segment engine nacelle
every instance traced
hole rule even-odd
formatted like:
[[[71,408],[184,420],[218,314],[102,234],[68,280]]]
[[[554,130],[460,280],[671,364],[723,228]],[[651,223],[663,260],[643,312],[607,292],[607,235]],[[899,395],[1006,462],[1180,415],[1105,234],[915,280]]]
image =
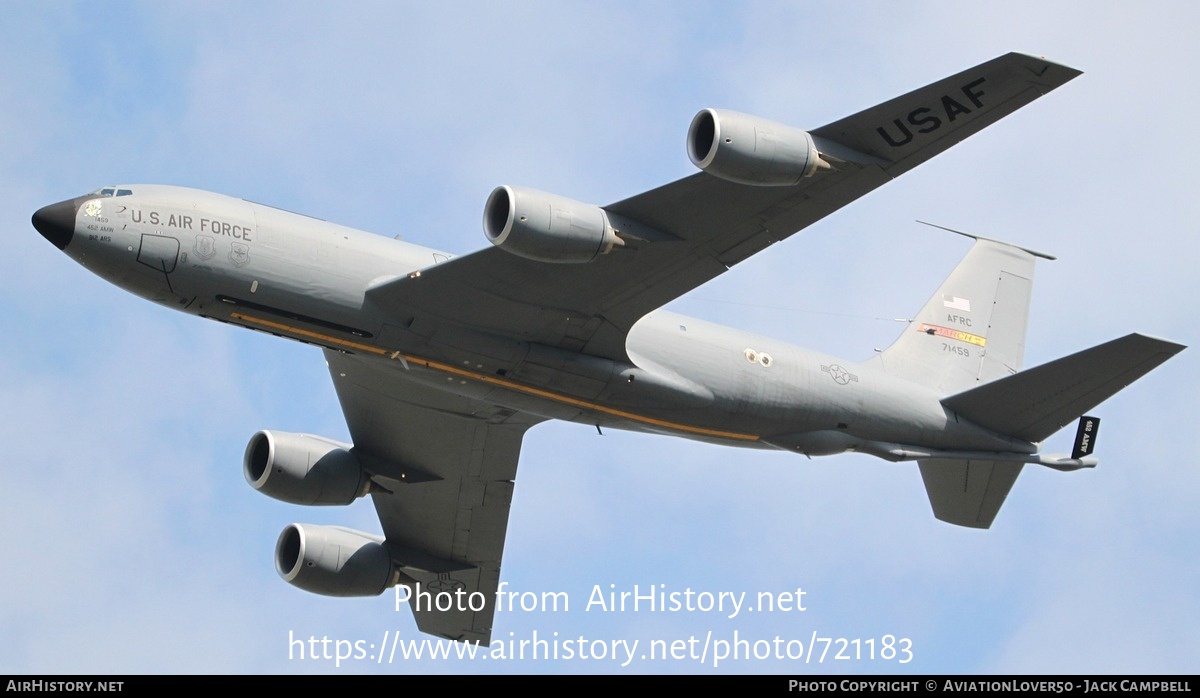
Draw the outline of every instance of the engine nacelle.
[[[259,431],[250,439],[245,452],[243,468],[247,482],[257,490],[269,496],[289,503],[309,505],[345,505],[366,494],[370,481],[367,473],[347,445],[310,435],[270,431]]]
[[[810,134],[803,130],[745,114],[726,110],[704,109],[695,116],[688,131],[687,146],[689,157],[696,166],[710,174],[734,182],[758,186],[791,186],[821,169],[827,169],[831,166],[821,157]]]
[[[342,527],[305,524],[291,524],[284,529],[278,540],[274,554],[277,571],[285,581],[308,592],[329,596],[342,597],[377,596],[400,580],[382,537]]]
[[[492,192],[485,205],[483,221],[485,233],[490,242],[513,254],[535,260],[556,263],[586,263],[622,244],[604,210],[596,206],[527,188],[502,186]]]

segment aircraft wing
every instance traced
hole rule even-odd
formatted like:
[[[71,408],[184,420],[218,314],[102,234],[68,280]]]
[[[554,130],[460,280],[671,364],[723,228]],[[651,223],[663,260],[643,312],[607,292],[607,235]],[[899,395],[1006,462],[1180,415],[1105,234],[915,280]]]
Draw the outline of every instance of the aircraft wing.
[[[530,260],[493,247],[444,262],[410,276],[381,282],[368,291],[368,297],[403,319],[436,318],[506,336],[620,360],[625,358],[625,336],[632,325],[647,313],[726,271],[729,267],[800,230],[1079,75],[1079,71],[1038,58],[1010,53],[810,132],[818,148],[834,166],[792,186],[752,186],[731,182],[702,172],[607,206],[606,210],[649,227],[662,234],[628,249],[619,248],[584,264],[556,264]]]
[[[326,350],[325,354],[354,445],[354,452],[371,473],[376,489],[371,493],[392,558],[401,571],[428,593],[463,591],[450,611],[418,610],[415,597],[410,597],[419,630],[451,639],[489,643],[506,528],[521,442],[525,431],[542,419],[421,385],[407,378],[400,364]],[[480,610],[471,610],[466,594],[483,603]]]

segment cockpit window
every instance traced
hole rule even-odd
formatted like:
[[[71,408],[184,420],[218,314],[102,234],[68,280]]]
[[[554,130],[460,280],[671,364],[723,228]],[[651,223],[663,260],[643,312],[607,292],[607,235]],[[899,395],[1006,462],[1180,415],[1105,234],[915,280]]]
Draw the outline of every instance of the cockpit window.
[[[132,191],[128,189],[118,189],[115,196],[127,196],[132,194]]]
[[[132,195],[132,191],[128,189],[118,189],[111,187],[105,187],[90,193],[89,196],[113,197],[114,196],[125,196]]]

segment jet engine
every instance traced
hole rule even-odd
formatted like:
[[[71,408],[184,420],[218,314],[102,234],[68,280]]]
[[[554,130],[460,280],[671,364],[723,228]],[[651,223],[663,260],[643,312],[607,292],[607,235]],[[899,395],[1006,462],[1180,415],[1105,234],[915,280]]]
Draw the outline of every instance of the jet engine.
[[[556,263],[585,263],[623,244],[604,210],[596,206],[527,188],[502,186],[492,192],[485,205],[483,221],[485,233],[490,242],[513,254],[535,260]]]
[[[283,530],[276,545],[275,556],[276,569],[285,581],[306,591],[322,595],[340,597],[375,596],[399,582],[400,576],[393,563],[382,538],[348,528],[305,524],[291,524]]]
[[[689,157],[695,165],[709,174],[734,182],[757,186],[787,186],[797,184],[802,178],[812,176],[817,170],[830,168],[817,149],[811,135],[803,130],[745,114],[726,110],[704,109],[695,116],[688,131],[687,146]]]
[[[255,489],[269,496],[289,503],[309,505],[346,505],[367,493],[370,480],[358,459],[349,449],[349,445],[310,435],[270,431],[258,431],[250,440],[245,451],[243,469],[247,482]]]

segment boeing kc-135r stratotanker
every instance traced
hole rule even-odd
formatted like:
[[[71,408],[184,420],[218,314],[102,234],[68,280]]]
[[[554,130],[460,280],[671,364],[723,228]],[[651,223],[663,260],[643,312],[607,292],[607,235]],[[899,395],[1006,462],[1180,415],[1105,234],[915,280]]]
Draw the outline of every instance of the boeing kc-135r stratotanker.
[[[981,238],[893,346],[860,363],[659,310],[662,306],[1079,75],[1078,71],[1030,56],[1011,53],[810,132],[730,111],[705,108],[693,120],[686,138],[689,157],[703,171],[602,208],[522,187],[498,187],[484,205],[483,226],[493,247],[458,257],[227,196],[173,186],[119,185],[47,206],[33,214],[33,227],[70,257],[123,289],[178,310],[322,346],[354,443],[295,433],[259,431],[245,449],[244,476],[258,491],[295,504],[344,505],[370,493],[385,536],[337,527],[292,524],[277,539],[275,562],[284,580],[312,592],[337,596],[375,595],[399,583],[458,599],[414,609],[420,630],[463,641],[489,642],[508,515],[522,439],[529,428],[547,419],[667,434],[728,445],[783,450],[811,456],[857,451],[892,461],[917,461],[937,519],[987,529],[1026,462],[1064,470],[1092,467],[1097,420],[1082,415],[1184,347],[1135,333],[1032,369],[1021,370],[1034,259],[1039,253]],[[1080,418],[1074,454],[1040,454],[1041,441]]]

